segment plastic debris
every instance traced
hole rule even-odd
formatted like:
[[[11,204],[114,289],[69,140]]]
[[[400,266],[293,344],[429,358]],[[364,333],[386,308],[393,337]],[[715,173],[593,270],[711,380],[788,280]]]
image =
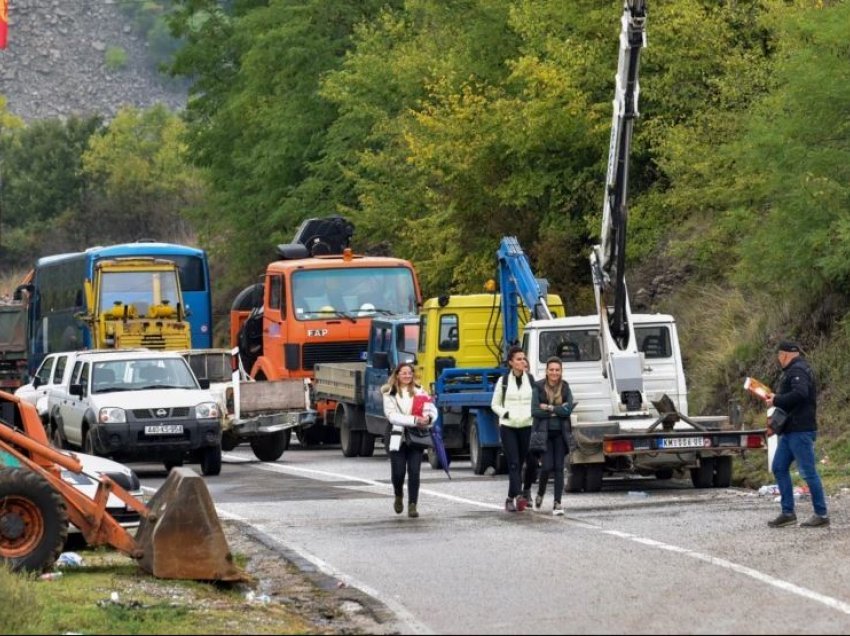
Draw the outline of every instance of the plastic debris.
[[[775,495],[779,495],[779,487],[775,483],[770,485],[764,485],[759,488],[758,493],[760,496]]]
[[[58,567],[79,567],[83,565],[83,560],[81,556],[74,552],[63,552],[57,560],[56,565]]]
[[[55,572],[48,572],[41,575],[39,577],[40,580],[47,580],[45,581],[55,580],[61,578],[64,574],[60,571]]]
[[[117,604],[120,600],[119,593],[115,591],[112,591],[110,595],[110,601]]]
[[[247,602],[252,603],[268,604],[271,600],[270,596],[266,594],[262,594],[258,595],[253,591],[248,591],[245,596]]]
[[[628,491],[627,496],[633,498],[645,498],[649,496],[647,492],[645,491]]]

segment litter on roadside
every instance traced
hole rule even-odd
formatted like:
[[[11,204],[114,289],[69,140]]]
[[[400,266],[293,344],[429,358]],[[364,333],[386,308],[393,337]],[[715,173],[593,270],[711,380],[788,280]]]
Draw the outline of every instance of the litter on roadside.
[[[74,552],[63,552],[57,560],[56,565],[58,567],[79,567],[83,565],[83,560],[81,556]]]

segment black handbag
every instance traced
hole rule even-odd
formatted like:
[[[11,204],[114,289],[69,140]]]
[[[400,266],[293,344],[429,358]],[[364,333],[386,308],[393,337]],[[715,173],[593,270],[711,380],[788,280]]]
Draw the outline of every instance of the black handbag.
[[[770,427],[774,434],[779,435],[783,434],[788,421],[788,415],[786,411],[778,407],[775,406],[768,410],[768,422]]]
[[[411,447],[417,449],[433,448],[433,441],[429,429],[424,429],[417,427],[406,427],[406,443]]]
[[[536,455],[543,455],[546,451],[547,445],[548,431],[544,430],[532,430],[529,443],[529,452]]]

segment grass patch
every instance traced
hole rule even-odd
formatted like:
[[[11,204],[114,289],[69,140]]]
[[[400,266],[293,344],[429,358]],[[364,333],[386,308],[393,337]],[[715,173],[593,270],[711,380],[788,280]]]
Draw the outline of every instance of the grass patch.
[[[278,603],[251,603],[246,600],[244,586],[230,586],[193,582],[156,579],[140,570],[132,560],[118,553],[101,549],[80,551],[84,561],[83,567],[63,570],[62,578],[44,581],[30,575],[15,574],[0,568],[0,623],[7,634],[38,634],[71,632],[107,634],[220,634],[249,633],[253,634],[314,633],[316,628]],[[117,601],[111,598],[117,592]]]

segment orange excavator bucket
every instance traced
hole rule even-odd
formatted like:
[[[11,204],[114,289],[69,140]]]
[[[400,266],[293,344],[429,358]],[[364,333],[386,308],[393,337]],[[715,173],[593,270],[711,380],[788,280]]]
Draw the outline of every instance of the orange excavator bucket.
[[[148,516],[143,518],[136,536],[136,541],[142,553],[139,563],[140,567],[159,578],[230,581],[244,578],[235,565],[206,485],[201,476],[187,468],[174,468],[165,482],[148,503]]]
[[[80,530],[90,545],[109,545],[138,560],[140,567],[159,578],[230,581],[243,580],[244,576],[235,565],[206,484],[198,474],[187,468],[173,469],[167,480],[146,506],[105,475],[94,477],[99,483],[94,498],[90,498],[62,479],[61,468],[81,474],[83,465],[72,455],[65,455],[50,447],[35,408],[8,393],[0,392],[0,407],[15,405],[16,409],[5,408],[0,419],[0,560],[15,569],[42,570],[51,567],[61,551],[70,521]],[[140,514],[141,522],[135,538],[105,510],[111,493]]]

